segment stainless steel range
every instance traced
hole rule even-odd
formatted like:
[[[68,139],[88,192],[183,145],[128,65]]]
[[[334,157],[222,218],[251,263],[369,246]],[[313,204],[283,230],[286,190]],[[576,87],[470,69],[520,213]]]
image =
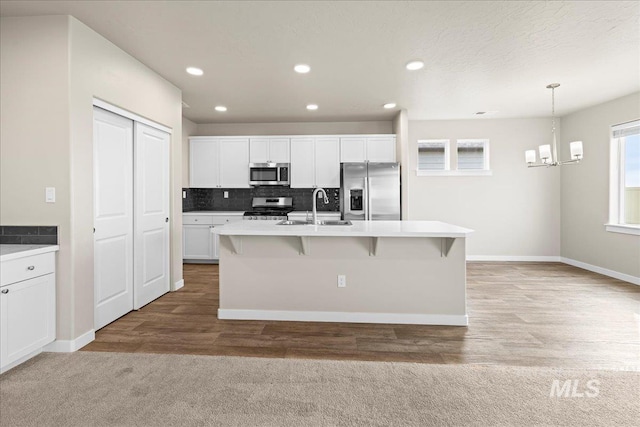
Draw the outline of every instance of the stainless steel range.
[[[252,199],[252,206],[253,210],[245,212],[243,216],[243,220],[287,220],[287,214],[293,210],[292,197],[256,197]]]

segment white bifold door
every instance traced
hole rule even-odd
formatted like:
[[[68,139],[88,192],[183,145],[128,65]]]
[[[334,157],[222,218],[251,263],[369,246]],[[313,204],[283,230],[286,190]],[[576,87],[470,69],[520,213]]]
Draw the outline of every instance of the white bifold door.
[[[169,134],[102,109],[94,107],[94,273],[95,329],[99,329],[130,311],[141,307],[169,291]]]

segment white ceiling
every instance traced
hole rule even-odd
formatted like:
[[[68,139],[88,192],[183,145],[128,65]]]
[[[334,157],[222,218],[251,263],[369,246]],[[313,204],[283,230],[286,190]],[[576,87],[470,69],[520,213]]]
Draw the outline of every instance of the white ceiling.
[[[476,111],[497,110],[494,118],[544,116],[550,115],[550,91],[544,87],[553,81],[563,84],[556,92],[556,109],[560,115],[640,90],[640,2],[585,1],[565,2],[544,1],[448,2],[289,2],[123,1],[1,1],[1,16],[71,14],[183,90],[183,99],[190,107],[183,114],[197,123],[240,122],[390,120],[398,110],[382,110],[382,104],[393,101],[408,111],[409,119],[456,119],[473,117]],[[411,59],[424,59],[426,67],[410,73],[403,67]],[[304,76],[292,72],[295,63],[311,64],[312,72]],[[184,73],[187,66],[202,67],[205,76],[193,77]],[[214,105],[227,105],[227,113],[214,112]],[[321,107],[312,113],[304,107],[313,102]]]

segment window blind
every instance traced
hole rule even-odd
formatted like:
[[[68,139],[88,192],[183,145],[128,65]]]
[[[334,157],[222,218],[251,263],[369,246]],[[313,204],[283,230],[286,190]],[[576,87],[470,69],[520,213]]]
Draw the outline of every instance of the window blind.
[[[485,153],[484,155],[485,146],[484,142],[459,141],[457,145],[458,163],[458,170],[481,169],[485,169]]]
[[[423,170],[446,170],[445,160],[446,162],[446,142],[442,141],[435,142],[418,142],[418,169]]]
[[[614,138],[618,138],[631,136],[636,135],[640,135],[640,120],[630,122],[617,125],[612,127],[613,135]]]

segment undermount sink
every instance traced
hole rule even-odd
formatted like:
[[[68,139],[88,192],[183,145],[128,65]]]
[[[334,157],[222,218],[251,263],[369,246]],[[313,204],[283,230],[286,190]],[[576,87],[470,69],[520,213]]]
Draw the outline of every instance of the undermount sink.
[[[309,223],[305,221],[293,220],[284,220],[279,222],[275,225],[305,225],[309,224]]]
[[[352,222],[348,220],[327,220],[323,221],[319,221],[316,225],[331,226],[347,226],[352,225]],[[294,220],[284,220],[277,223],[276,225],[315,225],[311,222]]]
[[[323,221],[319,221],[319,225],[336,226],[347,226],[352,225],[352,222],[348,220],[327,220]]]

